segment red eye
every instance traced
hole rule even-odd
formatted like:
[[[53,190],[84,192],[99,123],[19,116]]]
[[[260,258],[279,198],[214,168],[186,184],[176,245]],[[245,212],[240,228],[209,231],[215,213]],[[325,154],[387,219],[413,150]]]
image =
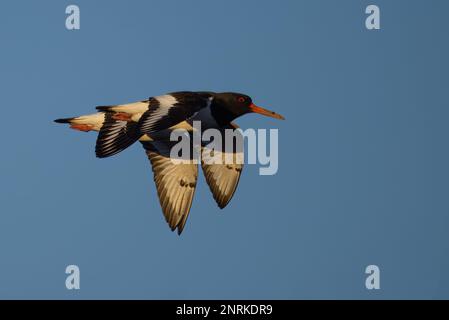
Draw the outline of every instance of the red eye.
[[[244,103],[246,99],[243,97],[239,97],[238,100],[238,102],[243,103]]]

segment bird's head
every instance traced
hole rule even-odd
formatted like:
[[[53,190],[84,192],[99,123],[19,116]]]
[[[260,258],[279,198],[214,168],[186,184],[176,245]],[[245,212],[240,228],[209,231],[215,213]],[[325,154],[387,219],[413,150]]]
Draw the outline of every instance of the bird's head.
[[[284,120],[285,118],[281,115],[274,112],[258,106],[253,103],[251,97],[244,94],[229,92],[224,93],[217,93],[214,98],[214,102],[220,106],[220,108],[224,108],[228,112],[235,118],[248,113],[257,113],[266,116],[278,119]]]

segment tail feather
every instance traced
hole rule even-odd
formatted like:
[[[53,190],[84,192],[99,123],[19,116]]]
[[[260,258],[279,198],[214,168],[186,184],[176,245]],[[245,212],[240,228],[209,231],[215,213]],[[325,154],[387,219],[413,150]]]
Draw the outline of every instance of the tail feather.
[[[116,112],[99,112],[99,113],[70,118],[63,118],[54,120],[56,123],[69,124],[71,128],[80,131],[99,131],[95,151],[97,157],[102,158],[108,157],[116,154],[127,148],[139,139],[142,135],[139,130],[139,126],[137,122],[127,121],[115,118]],[[103,107],[108,109],[110,107]]]
[[[104,112],[86,115],[77,117],[67,118],[63,118],[54,120],[54,122],[64,124],[69,124],[72,129],[83,131],[100,131],[104,121],[105,117]]]
[[[115,107],[113,106],[98,106],[95,108],[99,111],[108,112],[106,111],[111,111],[111,108]]]
[[[66,124],[66,123],[68,124],[72,122],[70,121],[72,121],[76,118],[60,118],[62,119],[57,119],[53,121],[57,123]]]
[[[109,112],[105,112],[105,121],[99,133],[96,144],[96,157],[103,158],[117,154],[130,146],[139,139],[142,135],[136,122],[117,120],[113,118],[114,113]]]

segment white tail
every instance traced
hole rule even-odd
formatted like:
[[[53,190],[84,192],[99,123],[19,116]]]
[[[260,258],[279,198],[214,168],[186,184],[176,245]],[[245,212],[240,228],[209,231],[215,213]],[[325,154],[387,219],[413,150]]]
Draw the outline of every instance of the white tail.
[[[80,116],[79,117],[58,119],[54,121],[57,123],[65,123],[70,124],[70,128],[80,131],[100,131],[104,123],[105,119],[105,113],[101,112],[93,114]]]

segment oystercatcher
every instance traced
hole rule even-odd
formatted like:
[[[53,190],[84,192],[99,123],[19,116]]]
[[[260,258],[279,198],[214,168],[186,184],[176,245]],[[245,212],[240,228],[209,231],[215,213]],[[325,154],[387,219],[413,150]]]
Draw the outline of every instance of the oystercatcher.
[[[248,113],[256,113],[278,119],[285,119],[281,115],[255,105],[250,97],[244,94],[229,92],[224,93],[204,92],[176,92],[153,97],[146,100],[122,105],[102,106],[97,107],[98,113],[72,118],[56,119],[56,123],[68,123],[72,129],[83,131],[99,131],[95,149],[97,158],[103,158],[114,155],[122,151],[137,141],[141,142],[151,163],[158,195],[164,216],[172,231],[177,229],[179,235],[183,231],[192,203],[198,176],[198,166],[192,157],[181,163],[175,164],[170,157],[170,150],[176,142],[170,141],[170,135],[173,130],[184,129],[188,132],[193,132],[192,121],[200,121],[203,129],[213,128],[222,131],[229,128],[234,129],[239,127],[231,122],[238,117]],[[238,162],[221,164],[207,163],[201,160],[201,167],[214,198],[220,208],[224,208],[230,201],[236,189],[244,165]],[[234,149],[230,155],[234,159],[244,151]],[[224,156],[230,151],[223,149],[218,151]]]

